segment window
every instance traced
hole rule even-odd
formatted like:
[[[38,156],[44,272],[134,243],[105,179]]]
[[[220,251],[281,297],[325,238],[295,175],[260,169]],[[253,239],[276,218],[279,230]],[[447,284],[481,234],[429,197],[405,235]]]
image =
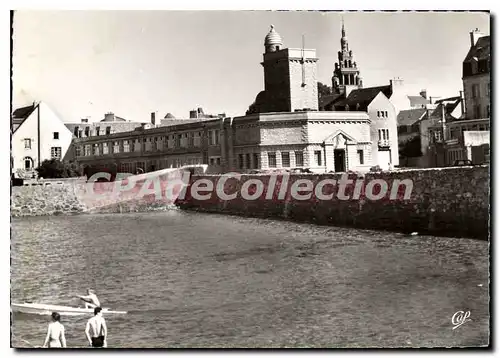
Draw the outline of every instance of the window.
[[[188,144],[190,147],[194,146],[194,137],[195,133],[194,132],[190,132],[192,133],[189,133],[189,139]]]
[[[481,118],[481,114],[480,107],[481,106],[478,105],[474,106],[474,117],[477,118]]]
[[[259,169],[259,154],[257,153],[253,153],[253,168],[257,169],[258,167]]]
[[[59,138],[59,132],[53,132],[53,138],[54,140],[58,140]]]
[[[51,150],[51,158],[54,159],[58,159],[60,160],[62,155],[62,151],[61,147],[52,147]]]
[[[33,167],[33,159],[30,157],[25,157],[24,160],[24,164],[25,170],[31,170]]]
[[[215,141],[215,145],[218,145],[220,141],[220,132],[219,130],[215,130],[214,133],[215,136],[214,141]]]
[[[379,129],[378,131],[379,137],[379,141],[382,140],[388,140],[389,138],[389,130],[387,129]]]
[[[24,138],[25,148],[26,149],[31,149],[31,139],[26,138],[25,140]]]
[[[316,166],[321,166],[322,164],[322,162],[321,151],[315,151],[314,153]]]
[[[276,168],[277,166],[276,157],[276,153],[272,152],[273,153],[268,153],[268,166],[271,168]]]
[[[384,118],[384,111],[381,111],[381,117]]]
[[[295,166],[298,167],[303,167],[304,165],[304,161],[303,152],[301,151],[296,151],[295,154]]]
[[[211,131],[208,131],[207,136],[208,134],[209,143],[210,147],[212,145],[214,145],[215,139],[214,141],[213,131],[209,130]]]
[[[103,154],[109,154],[109,147],[108,143],[103,143]]]
[[[246,164],[247,168],[251,168],[251,155],[252,154],[248,153],[246,155]]]
[[[87,127],[85,127],[85,135],[87,138],[90,134],[90,129],[87,125]]]
[[[388,118],[388,113],[389,112],[385,111],[385,117]]]
[[[93,155],[99,155],[99,145],[97,144],[93,144]]]
[[[283,152],[281,153],[282,163],[282,167],[290,167],[290,153],[288,152]]]
[[[105,131],[106,135],[110,135],[111,133],[111,127],[109,126],[107,127],[106,128],[106,133]]]
[[[130,147],[129,140],[124,140],[123,143],[123,150],[124,152],[128,152],[130,151]]]
[[[114,141],[113,144],[113,153],[118,153],[120,152],[119,143],[118,141]]]
[[[82,148],[80,146],[76,146],[75,149],[75,156],[78,157],[82,155]]]
[[[73,133],[75,137],[79,137],[79,132],[80,134],[79,128],[77,125],[74,129],[74,132]]]
[[[84,146],[85,156],[90,156],[91,154],[91,149],[90,145],[86,145]]]
[[[357,150],[358,157],[359,161],[359,164],[362,165],[364,164],[364,161],[363,150]]]
[[[96,127],[96,136],[99,136],[100,134],[100,127]]]
[[[221,159],[219,156],[216,160],[216,164],[219,165],[221,165]],[[196,164],[195,162],[194,164]]]
[[[244,167],[244,158],[243,154],[239,154],[238,157],[238,167],[239,169],[243,169]]]
[[[472,87],[472,98],[476,98],[479,97],[479,86],[477,84],[473,84]]]
[[[487,105],[486,110],[487,116],[489,119],[490,115],[490,105]]]
[[[379,117],[380,119],[381,113],[380,115],[380,111],[377,111],[377,117]]]

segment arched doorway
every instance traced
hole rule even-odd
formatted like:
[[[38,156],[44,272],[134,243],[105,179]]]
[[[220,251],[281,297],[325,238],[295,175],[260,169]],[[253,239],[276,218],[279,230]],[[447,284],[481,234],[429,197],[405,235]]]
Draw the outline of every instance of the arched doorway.
[[[24,157],[24,168],[26,171],[30,171],[34,169],[33,167],[34,163],[33,159],[30,157]]]

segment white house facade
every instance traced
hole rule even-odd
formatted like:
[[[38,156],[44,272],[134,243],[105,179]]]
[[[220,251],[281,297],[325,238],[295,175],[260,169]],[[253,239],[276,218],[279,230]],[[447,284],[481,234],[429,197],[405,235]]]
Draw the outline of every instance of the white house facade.
[[[62,161],[71,143],[72,138],[72,134],[58,116],[44,102],[40,102],[14,110],[12,117],[12,149],[11,153],[12,157],[12,172],[14,176],[20,178],[33,177],[37,167],[45,160],[54,158]]]

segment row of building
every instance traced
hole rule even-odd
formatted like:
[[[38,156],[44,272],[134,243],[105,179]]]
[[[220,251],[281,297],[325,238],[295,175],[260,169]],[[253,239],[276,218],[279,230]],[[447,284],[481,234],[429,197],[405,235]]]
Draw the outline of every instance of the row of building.
[[[54,119],[55,114],[43,102],[16,110],[13,115],[13,168],[17,175],[29,175],[43,159],[54,158],[75,161],[85,167],[86,174],[101,170],[130,172],[149,171],[192,164],[208,164],[211,172],[243,171],[278,168],[307,168],[315,172],[366,171],[375,166],[385,169],[401,166],[443,166],[464,158],[474,159],[489,141],[489,36],[483,36],[477,31],[471,32],[471,48],[464,61],[464,98],[460,96],[446,99],[432,100],[423,90],[418,97],[405,94],[403,79],[390,80],[388,85],[364,88],[359,68],[349,46],[343,25],[338,60],[334,66],[331,95],[318,97],[317,60],[316,50],[284,48],[282,39],[273,26],[265,38],[262,65],[264,70],[264,90],[260,92],[244,116],[206,115],[201,108],[191,111],[189,118],[178,119],[169,113],[163,119],[157,120],[155,112],[147,122],[131,122],[108,112],[100,122],[63,123]],[[479,146],[481,150],[471,149]]]

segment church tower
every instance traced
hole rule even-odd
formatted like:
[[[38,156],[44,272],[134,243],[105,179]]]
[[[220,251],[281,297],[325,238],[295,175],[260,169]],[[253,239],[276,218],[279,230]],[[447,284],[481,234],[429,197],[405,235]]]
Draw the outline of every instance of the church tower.
[[[350,92],[354,89],[362,88],[362,79],[360,75],[360,72],[354,59],[352,50],[350,50],[346,36],[343,20],[342,21],[342,26],[341,49],[338,53],[338,61],[335,65],[334,74],[332,78],[332,87],[334,93],[344,94],[348,96]]]

